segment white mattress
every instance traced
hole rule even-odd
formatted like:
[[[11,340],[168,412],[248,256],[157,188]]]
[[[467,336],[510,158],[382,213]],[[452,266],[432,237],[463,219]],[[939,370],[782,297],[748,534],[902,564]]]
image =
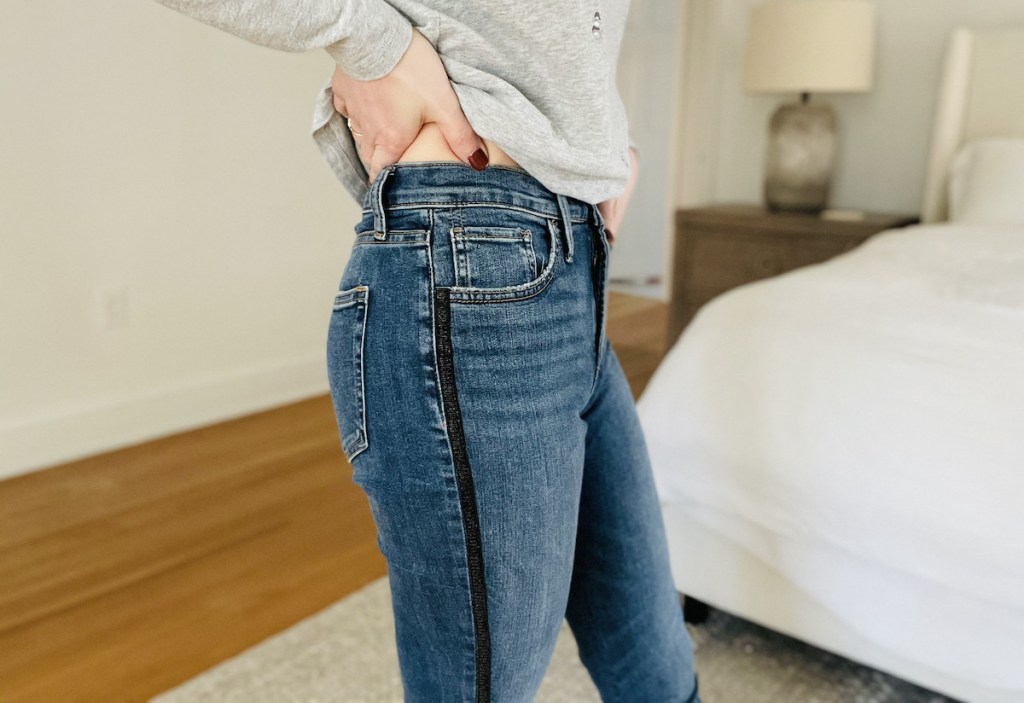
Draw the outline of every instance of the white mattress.
[[[667,354],[638,403],[664,509],[714,517],[716,529],[777,568],[793,585],[860,635],[899,656],[988,687],[1024,693],[1024,228],[940,224],[891,230],[828,262],[734,289],[706,305]],[[834,565],[789,554],[781,561],[766,534],[849,557]],[[892,584],[893,596],[883,598],[884,583]]]

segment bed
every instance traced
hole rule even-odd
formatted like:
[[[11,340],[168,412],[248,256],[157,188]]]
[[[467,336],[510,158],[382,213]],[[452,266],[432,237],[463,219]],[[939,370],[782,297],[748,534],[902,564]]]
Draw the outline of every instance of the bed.
[[[680,593],[952,697],[973,703],[1022,703],[1024,696],[1024,220],[1024,89],[1016,68],[1024,64],[1024,29],[960,30],[951,35],[933,133],[921,224],[884,232],[838,258],[731,290],[706,304],[667,353],[637,403],[648,443],[669,539],[674,579]]]

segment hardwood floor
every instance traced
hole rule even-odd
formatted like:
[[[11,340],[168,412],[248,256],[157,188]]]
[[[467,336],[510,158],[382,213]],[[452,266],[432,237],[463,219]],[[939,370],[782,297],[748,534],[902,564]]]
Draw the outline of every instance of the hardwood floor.
[[[668,315],[669,311],[667,304],[657,300],[613,292],[609,296],[607,332],[631,386],[635,399],[640,396],[667,350]]]
[[[0,701],[46,703],[144,701],[331,604],[386,573],[365,495],[350,482],[351,468],[341,453],[330,396],[321,397],[3,481],[0,489]],[[610,294],[608,331],[637,398],[664,352],[667,305],[658,301],[614,293]]]

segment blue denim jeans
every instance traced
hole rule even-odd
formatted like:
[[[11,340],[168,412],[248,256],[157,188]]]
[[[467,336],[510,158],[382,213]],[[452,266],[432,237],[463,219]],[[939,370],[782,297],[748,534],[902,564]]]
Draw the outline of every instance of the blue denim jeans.
[[[383,169],[371,185],[333,305],[328,334],[327,364],[342,449],[354,468],[353,480],[367,495],[388,570],[404,698],[411,703],[524,703],[533,700],[544,676],[564,617],[572,629],[582,660],[604,700],[634,703],[697,703],[691,643],[670,571],[664,527],[645,443],[629,386],[605,331],[609,248],[600,212],[591,204],[552,192],[522,169],[494,165],[480,173],[458,162],[401,162]]]

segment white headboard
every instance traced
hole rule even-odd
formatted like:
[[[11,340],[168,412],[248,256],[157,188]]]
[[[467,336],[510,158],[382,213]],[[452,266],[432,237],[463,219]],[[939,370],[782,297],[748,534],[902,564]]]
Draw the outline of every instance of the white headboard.
[[[949,162],[961,144],[971,139],[987,137],[1024,137],[1024,27],[978,29],[958,28],[953,32],[948,46],[943,76],[938,99],[921,218],[923,223],[947,220],[946,174]]]

